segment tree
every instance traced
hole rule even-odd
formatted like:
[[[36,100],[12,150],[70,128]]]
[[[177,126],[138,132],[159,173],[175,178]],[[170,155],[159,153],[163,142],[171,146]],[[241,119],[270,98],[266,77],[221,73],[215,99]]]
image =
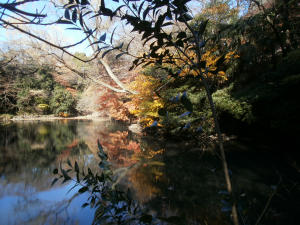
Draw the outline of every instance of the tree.
[[[114,72],[112,70],[109,64],[103,58],[98,58],[100,51],[96,52],[97,47],[95,43],[91,45],[96,40],[98,40],[100,33],[100,29],[92,31],[87,29],[87,24],[104,27],[106,30],[107,24],[95,16],[93,23],[90,23],[91,20],[85,21],[83,17],[78,13],[77,15],[77,9],[73,10],[72,19],[68,21],[61,19],[61,16],[56,15],[57,20],[53,22],[53,19],[47,20],[46,14],[38,13],[38,8],[36,13],[31,13],[17,8],[28,3],[37,1],[24,1],[16,3],[12,3],[0,4],[0,11],[2,8],[2,16],[0,20],[0,26],[13,28],[13,29],[29,36],[34,39],[34,48],[50,55],[60,63],[60,66],[67,68],[81,77],[90,79],[90,80],[107,88],[109,88],[117,92],[130,93]],[[35,30],[29,25],[48,26],[55,24],[76,24],[76,20],[80,21],[81,29],[86,33],[86,38],[78,43],[74,44],[68,44],[64,43],[60,40],[54,39],[55,40],[48,39],[46,30],[42,34],[38,31],[42,29]],[[111,79],[117,84],[118,88],[113,87],[105,82],[94,78],[91,74],[84,73],[77,70],[68,64],[65,60],[64,54],[73,57],[82,62],[89,62],[97,59],[96,64],[102,65]],[[94,56],[89,58],[89,59],[77,57],[76,55],[71,53],[68,49],[83,42],[85,39],[89,42],[95,53]],[[63,8],[64,2],[50,2],[51,4],[48,5],[49,11],[54,8],[58,9]],[[85,4],[79,6],[89,7],[93,10],[97,10],[98,6],[83,3]],[[49,49],[44,49],[38,42],[45,44]],[[70,18],[70,14],[67,13],[64,15]],[[76,28],[74,29],[80,30],[80,28]],[[46,8],[44,7],[42,11]],[[33,20],[29,18],[34,18]]]
[[[54,89],[53,94],[53,96],[50,101],[50,108],[57,114],[63,113],[64,114],[69,114],[73,111],[72,110],[74,107],[75,100],[70,92],[66,91],[65,90],[65,89],[60,86],[56,86]]]
[[[97,17],[101,18],[105,17],[110,19],[117,18],[134,28],[132,30],[142,34],[142,40],[144,44],[150,41],[149,53],[145,53],[141,56],[136,56],[131,69],[135,68],[141,64],[147,65],[154,64],[167,71],[169,75],[175,78],[181,73],[182,69],[188,68],[194,71],[197,75],[190,78],[196,81],[200,79],[206,92],[214,120],[216,132],[218,135],[220,150],[224,173],[232,207],[234,222],[237,225],[238,221],[237,211],[227,166],[221,134],[217,116],[211,94],[209,85],[206,80],[207,73],[217,73],[225,59],[225,56],[220,57],[214,66],[217,68],[212,70],[206,66],[206,62],[201,60],[207,41],[203,36],[207,23],[205,21],[192,27],[189,22],[193,17],[189,14],[189,10],[188,6],[189,0],[176,0],[171,2],[168,0],[161,1],[157,0],[153,1],[149,0],[141,2],[139,5],[136,1],[130,5],[131,1],[123,1],[125,5],[122,5],[115,10],[112,10],[105,5],[105,0],[101,0],[100,10],[89,10],[87,1],[71,1],[65,5],[65,16],[66,20],[60,20],[56,23],[74,24],[74,28],[78,28],[75,23],[79,17],[80,25],[87,35],[93,34],[93,29],[87,28],[83,21],[83,17]],[[123,54],[132,55],[129,50],[129,43],[126,50],[122,48],[124,44],[118,45],[113,44],[113,32],[109,43],[106,37],[106,33],[101,35],[99,39],[94,39],[92,45],[97,45],[101,43],[106,51],[102,54],[102,58],[111,51],[115,50],[119,50],[122,55],[118,55],[120,58]],[[175,33],[169,33],[165,32],[165,27],[174,25],[173,21],[179,21],[185,25],[185,29]],[[185,93],[181,97],[181,101],[187,111],[192,112],[194,107]],[[166,63],[173,64],[176,69],[175,72],[164,66]],[[18,29],[15,25],[4,21],[0,20],[13,28]],[[101,52],[101,48],[95,49],[95,57]],[[182,62],[184,66],[175,66],[178,60]],[[189,52],[193,52],[197,56],[193,58],[189,56]],[[180,57],[175,58],[173,52],[177,52]],[[69,10],[72,9],[72,19]],[[67,53],[62,47],[61,50]],[[6,10],[10,7],[6,5]],[[122,84],[117,84],[122,88]],[[127,10],[122,9],[124,6]],[[166,108],[162,111],[166,112]]]
[[[219,139],[220,149],[227,186],[231,199],[233,215],[235,224],[238,224],[237,213],[226,161],[222,141],[220,130],[216,113],[211,95],[209,86],[206,81],[204,74],[214,71],[218,72],[221,65],[225,59],[223,55],[216,64],[216,70],[210,70],[205,65],[205,61],[201,62],[201,56],[207,40],[201,38],[205,30],[206,23],[202,23],[193,29],[188,22],[193,18],[188,13],[188,8],[186,4],[188,0],[182,1],[174,1],[171,3],[168,1],[150,1],[144,7],[145,0],[138,6],[136,2],[129,6],[129,1],[124,1],[124,5],[113,11],[105,6],[105,1],[102,0],[99,13],[94,15],[113,18],[117,17],[125,21],[133,27],[133,31],[137,31],[143,34],[142,39],[145,43],[151,40],[150,50],[149,54],[145,54],[141,57],[137,57],[133,62],[132,69],[141,64],[149,65],[150,64],[155,64],[168,71],[171,76],[177,77],[185,67],[191,68],[197,73],[204,85],[214,118],[215,126]],[[165,19],[183,22],[186,26],[187,31],[182,31],[176,34],[172,33],[166,33],[163,27],[173,25],[172,21],[164,23]],[[102,43],[111,47],[102,54],[104,55],[113,50],[119,50],[123,53],[130,54],[129,50],[124,51],[121,46],[117,46],[113,45],[113,33],[111,38],[110,45],[106,41],[106,34],[102,34],[99,41],[93,43]],[[176,65],[176,60],[180,60],[185,65],[181,67],[176,66],[178,72],[174,73],[163,66],[167,62]],[[193,111],[192,105],[186,96],[181,97],[184,106],[189,111]],[[172,48],[180,54],[181,58],[174,58],[174,56],[170,51]],[[188,54],[189,51],[194,51],[197,58],[191,58]],[[70,7],[74,4],[83,7],[71,1],[66,7]],[[120,9],[125,6],[129,11],[124,12]],[[79,12],[84,14],[84,11]],[[140,16],[141,11],[143,16]],[[185,60],[183,56],[187,58]]]

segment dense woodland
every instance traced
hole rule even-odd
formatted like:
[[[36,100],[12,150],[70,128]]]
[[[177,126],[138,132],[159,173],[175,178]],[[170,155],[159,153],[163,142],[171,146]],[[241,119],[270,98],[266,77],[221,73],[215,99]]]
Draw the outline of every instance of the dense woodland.
[[[53,114],[60,116],[88,115],[97,112],[101,116],[108,116],[118,120],[126,121],[134,119],[141,121],[143,125],[147,126],[158,120],[160,125],[165,127],[166,133],[178,133],[188,121],[207,115],[209,120],[202,126],[206,132],[213,133],[213,127],[210,121],[210,110],[202,84],[189,78],[196,75],[187,68],[175,77],[168,76],[168,71],[151,64],[140,66],[132,71],[128,71],[132,60],[129,56],[119,56],[114,52],[110,52],[103,58],[90,61],[85,63],[68,55],[60,55],[59,51],[19,33],[18,37],[2,43],[1,52],[1,74],[0,107],[1,114],[24,115],[42,115]],[[204,35],[206,39],[210,39],[205,47],[206,51],[201,60],[206,60],[207,66],[213,67],[223,54],[226,60],[222,67],[207,77],[217,110],[223,132],[230,134],[242,134],[269,133],[294,139],[299,131],[299,91],[297,87],[299,80],[299,4],[295,1],[265,1],[258,7],[256,1],[244,2],[213,1],[202,3],[197,9],[194,17],[190,24],[195,26],[203,21],[208,21]],[[185,92],[194,106],[193,115],[177,117],[185,112],[185,108],[171,99]],[[134,51],[140,55],[147,50],[147,43],[144,47],[140,44],[133,41]],[[110,31],[115,21],[108,20],[99,25]],[[158,114],[158,109],[164,106],[168,109],[169,117],[163,117]],[[178,22],[169,32],[179,32],[185,28]],[[88,56],[84,53],[73,54],[83,60],[91,59],[94,55]],[[171,71],[176,72],[174,65],[164,64]],[[118,82],[111,78],[111,72]],[[127,40],[132,34],[125,30],[128,34]],[[201,123],[195,123],[195,129]],[[48,36],[40,32],[40,36]],[[179,60],[176,67],[181,66]]]
[[[185,140],[195,140],[204,147],[210,144],[208,136],[217,135],[229,202],[227,211],[232,211],[234,225],[239,224],[238,220],[244,217],[237,214],[237,206],[225,157],[221,132],[230,135],[255,138],[255,140],[278,143],[284,140],[288,143],[298,143],[300,102],[299,103],[300,61],[299,38],[300,32],[300,6],[296,0],[284,0],[258,1],[254,0],[204,1],[177,0],[113,1],[88,1],[84,0],[56,1],[49,0],[45,6],[33,13],[28,11],[27,5],[35,1],[11,2],[0,4],[1,14],[0,23],[7,36],[6,40],[1,42],[0,59],[0,111],[3,121],[16,115],[25,118],[32,118],[37,115],[52,115],[66,117],[95,114],[119,121],[139,122],[144,128],[144,132],[168,139]],[[93,195],[100,182],[103,188],[106,181],[112,184],[111,192],[107,193],[104,188],[100,190],[102,196],[109,197],[114,206],[117,197],[121,201],[123,194],[116,191],[111,176],[110,164],[102,145],[98,142],[98,155],[102,160],[99,165],[105,173],[100,176],[95,175],[89,170],[89,175],[85,176],[86,184],[79,192],[85,192],[94,184]],[[73,51],[72,47],[84,45],[91,49],[92,53]],[[152,221],[152,216],[143,213],[135,219],[143,222]],[[132,142],[122,144],[135,152],[140,152],[139,146]],[[76,184],[80,184],[80,169],[68,161],[68,165],[78,174]],[[129,190],[126,199],[129,213],[133,201]],[[71,30],[83,36],[80,41],[72,38]],[[66,171],[60,169],[65,181],[71,180]],[[101,221],[105,217],[102,212],[94,215]],[[126,216],[116,218],[112,216],[115,221],[126,220]],[[93,207],[97,197],[92,197],[90,203]],[[110,144],[104,143],[106,148],[114,148]],[[58,168],[52,172],[58,175]],[[117,133],[118,138],[123,133]],[[36,4],[37,9],[42,5]]]

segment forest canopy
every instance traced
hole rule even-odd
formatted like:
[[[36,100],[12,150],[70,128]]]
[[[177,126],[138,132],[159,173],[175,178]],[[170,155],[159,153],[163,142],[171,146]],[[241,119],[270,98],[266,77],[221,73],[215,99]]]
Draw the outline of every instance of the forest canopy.
[[[1,113],[22,114],[32,114],[81,115],[96,113],[119,120],[140,119],[146,127],[156,121],[172,133],[182,129],[188,121],[192,121],[205,115],[211,117],[210,109],[201,80],[197,76],[197,70],[185,66],[184,60],[198,58],[192,47],[184,57],[171,43],[180,48],[185,48],[190,45],[189,41],[193,34],[187,30],[187,26],[206,28],[202,31],[202,48],[205,52],[202,57],[210,71],[206,77],[224,132],[233,133],[245,126],[250,130],[257,126],[266,130],[286,135],[297,134],[299,105],[297,85],[299,72],[299,4],[295,1],[243,1],[184,1],[186,13],[183,19],[171,8],[165,7],[169,1],[111,1],[26,1],[1,3],[1,29],[6,31],[7,39],[1,43],[1,68],[0,109]],[[193,105],[193,112],[186,114],[184,106],[170,100],[185,93]],[[155,29],[162,26],[165,33],[157,35]],[[84,46],[81,52],[71,50],[76,46]],[[220,69],[218,63],[223,55],[225,60]],[[169,116],[164,116],[160,108],[166,109]],[[196,122],[192,126],[195,130],[202,122]],[[132,12],[125,11],[125,7],[131,7]],[[160,6],[163,12],[154,11]],[[207,127],[207,131],[212,133],[213,129]],[[173,6],[179,3],[172,1]],[[69,38],[60,38],[64,35]],[[92,50],[87,52],[86,47]]]

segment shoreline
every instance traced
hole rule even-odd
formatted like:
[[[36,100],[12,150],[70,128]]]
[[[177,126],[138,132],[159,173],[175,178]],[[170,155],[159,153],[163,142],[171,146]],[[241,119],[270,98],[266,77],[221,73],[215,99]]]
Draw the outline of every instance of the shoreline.
[[[60,120],[89,120],[106,121],[110,121],[110,118],[106,117],[97,117],[89,115],[87,116],[69,117],[62,117],[38,116],[28,117],[18,116],[14,117],[11,119],[8,120],[11,121],[16,122],[21,121],[43,121]]]

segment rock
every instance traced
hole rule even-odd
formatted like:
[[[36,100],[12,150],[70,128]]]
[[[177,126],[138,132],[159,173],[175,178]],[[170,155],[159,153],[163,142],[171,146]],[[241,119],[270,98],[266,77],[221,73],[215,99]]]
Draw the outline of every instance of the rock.
[[[127,128],[134,133],[138,133],[142,132],[142,127],[140,125],[136,124],[132,124]]]

